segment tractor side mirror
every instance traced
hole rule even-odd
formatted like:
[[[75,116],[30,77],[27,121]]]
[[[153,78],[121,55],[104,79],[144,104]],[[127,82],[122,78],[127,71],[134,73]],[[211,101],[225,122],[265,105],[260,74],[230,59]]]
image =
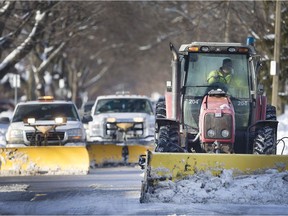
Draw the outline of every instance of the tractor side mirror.
[[[264,93],[264,88],[263,84],[259,84],[257,90],[257,94],[259,95],[263,95]]]

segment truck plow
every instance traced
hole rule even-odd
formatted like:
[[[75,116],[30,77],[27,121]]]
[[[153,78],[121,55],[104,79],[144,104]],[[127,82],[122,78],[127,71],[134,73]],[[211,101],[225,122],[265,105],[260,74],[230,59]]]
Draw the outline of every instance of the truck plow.
[[[94,168],[95,167],[100,167],[110,165],[118,165],[137,164],[139,160],[139,156],[145,154],[149,148],[151,151],[154,147],[155,146],[147,145],[126,145],[106,144],[91,144],[86,146],[89,154],[90,162],[90,167]]]
[[[145,202],[145,195],[148,193],[153,193],[153,190],[156,189],[160,182],[171,180],[172,181],[183,180],[189,176],[204,172],[210,172],[215,176],[220,175],[225,170],[232,170],[234,176],[245,175],[260,174],[270,169],[274,169],[280,172],[288,171],[288,155],[267,155],[245,154],[224,154],[192,153],[162,153],[147,151],[145,169],[145,175],[142,184],[140,202]]]
[[[3,148],[0,149],[0,176],[9,176],[13,175],[17,176],[24,175],[86,175],[89,170],[89,156],[86,147],[71,146],[67,147],[61,146],[40,146],[36,147]]]

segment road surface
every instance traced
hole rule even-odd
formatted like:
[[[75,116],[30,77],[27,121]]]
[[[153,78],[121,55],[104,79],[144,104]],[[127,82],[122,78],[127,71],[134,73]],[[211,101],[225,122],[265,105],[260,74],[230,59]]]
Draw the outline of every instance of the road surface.
[[[89,175],[83,176],[36,176],[6,177],[0,177],[0,214],[3,215],[92,215],[190,215],[221,215],[225,214],[228,215],[235,214],[246,215],[259,214],[282,215],[287,213],[288,207],[278,205],[272,206],[258,205],[260,206],[227,204],[228,203],[218,204],[193,203],[189,204],[155,203],[148,203],[140,204],[139,201],[142,176],[142,172],[139,167],[113,167],[111,168],[100,168],[92,170]]]

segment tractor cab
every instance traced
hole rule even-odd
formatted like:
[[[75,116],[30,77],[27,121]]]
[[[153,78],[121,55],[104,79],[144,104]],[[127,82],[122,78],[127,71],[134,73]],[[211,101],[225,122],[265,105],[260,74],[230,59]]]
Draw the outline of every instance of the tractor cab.
[[[220,45],[211,47],[207,46],[196,49],[193,47],[194,52],[189,52],[188,55],[184,56],[183,63],[181,68],[183,72],[182,82],[183,94],[183,116],[184,124],[189,128],[192,133],[195,128],[198,129],[199,116],[201,104],[204,97],[210,91],[220,89],[225,92],[230,98],[235,108],[237,121],[236,127],[241,128],[247,128],[249,123],[251,104],[253,99],[251,94],[254,88],[250,70],[253,70],[250,65],[249,59],[250,57],[248,48],[244,49],[243,54],[235,51],[231,53],[227,52],[227,47],[220,47]],[[230,72],[231,73],[225,76],[230,78],[226,81],[224,75],[221,81],[221,72],[225,59],[230,59],[232,63],[232,68]],[[220,49],[224,49],[225,51],[221,53]],[[236,48],[229,48],[232,50],[236,50]],[[204,49],[206,52],[200,51]],[[210,48],[213,50],[209,52]]]
[[[190,44],[183,44],[177,52],[171,43],[170,48],[173,54],[172,69],[172,82],[166,93],[166,110],[167,118],[179,123],[179,128],[181,136],[181,146],[188,150],[196,143],[197,147],[192,148],[207,152],[207,148],[204,147],[206,140],[210,140],[208,146],[215,142],[229,143],[229,149],[234,149],[229,153],[244,153],[253,152],[253,143],[256,137],[252,132],[256,130],[253,125],[260,121],[266,119],[267,100],[263,93],[257,90],[256,74],[259,69],[260,59],[257,55],[252,41],[248,37],[247,44],[235,43],[201,42],[193,42]],[[221,135],[221,131],[226,131],[223,126],[228,120],[223,118],[220,123],[220,118],[216,117],[217,110],[225,110],[221,107],[231,107],[231,111],[226,112],[232,116],[228,132],[234,138],[229,140]],[[210,134],[220,134],[219,136],[209,137],[204,137],[211,128],[206,127],[214,127],[216,131]],[[219,107],[208,110],[207,102],[212,103],[216,103]],[[212,116],[213,125],[205,123],[208,114]],[[162,126],[163,119],[157,122]],[[214,91],[213,96],[209,92]],[[212,100],[213,97],[218,99]]]

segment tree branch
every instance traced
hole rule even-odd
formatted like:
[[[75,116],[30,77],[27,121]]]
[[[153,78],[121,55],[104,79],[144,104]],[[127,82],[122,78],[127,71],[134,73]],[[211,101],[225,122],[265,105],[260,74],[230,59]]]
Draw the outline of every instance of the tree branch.
[[[36,13],[35,19],[35,23],[33,28],[26,40],[10,53],[0,64],[0,79],[2,79],[10,68],[12,67],[28,54],[30,52],[34,45],[37,37],[37,33],[42,29],[40,26],[41,22],[43,21],[46,14],[45,12],[42,13],[38,10]]]

